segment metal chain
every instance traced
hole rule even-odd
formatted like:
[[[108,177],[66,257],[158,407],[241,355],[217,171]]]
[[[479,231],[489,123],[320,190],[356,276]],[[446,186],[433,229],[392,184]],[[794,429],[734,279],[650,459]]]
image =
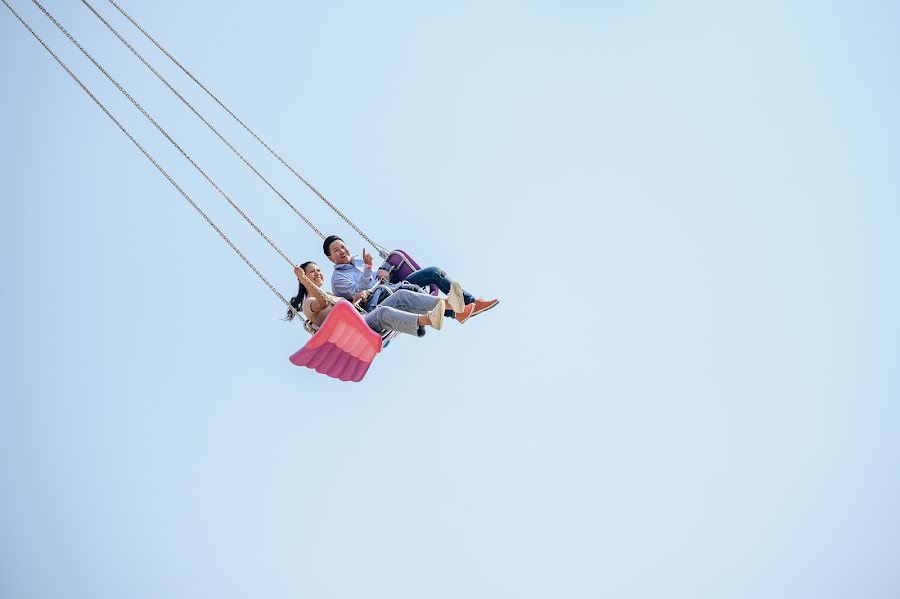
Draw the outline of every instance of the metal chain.
[[[94,8],[87,0],[81,0],[99,20],[163,83],[167,86],[170,91],[186,106],[240,159],[286,204],[321,238],[325,237],[317,227],[305,216],[265,177],[212,125],[153,67],[109,22],[101,15]]]
[[[177,66],[187,75],[257,141],[296,177],[301,181],[352,228],[375,248],[383,258],[387,258],[388,253],[386,249],[376,243],[371,239],[308,181],[302,176],[250,128],[231,110],[175,58],[164,48],[125,11],[113,0],[108,0],[112,5]]]
[[[37,0],[31,0],[57,27],[109,80],[156,128],[191,164],[254,229],[284,260],[293,266],[293,261],[274,243],[263,232],[219,186],[181,147],[133,97],[102,67]]]
[[[14,10],[7,0],[0,0],[20,22],[56,61],[81,88],[157,169],[233,250],[253,271],[282,302],[296,312],[288,301],[196,203],[178,184],[172,177],[157,161],[113,115],[106,107],[54,52],[20,15]]]

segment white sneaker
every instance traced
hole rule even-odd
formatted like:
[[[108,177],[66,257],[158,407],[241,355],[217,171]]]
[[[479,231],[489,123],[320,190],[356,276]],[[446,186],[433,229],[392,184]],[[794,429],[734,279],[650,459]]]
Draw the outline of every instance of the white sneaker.
[[[446,301],[452,311],[456,312],[462,312],[465,308],[465,303],[462,288],[459,283],[454,281],[451,285],[450,290],[447,296]]]
[[[439,300],[436,306],[431,311],[427,313],[427,316],[431,325],[435,330],[439,330],[442,328],[444,319],[444,313],[446,309],[446,304],[444,300]]]

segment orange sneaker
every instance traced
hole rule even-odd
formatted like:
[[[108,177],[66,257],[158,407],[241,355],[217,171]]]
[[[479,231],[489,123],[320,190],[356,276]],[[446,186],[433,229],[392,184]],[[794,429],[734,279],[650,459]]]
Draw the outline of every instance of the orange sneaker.
[[[487,300],[479,298],[471,305],[475,307],[472,316],[480,314],[489,310],[499,304],[499,299]]]
[[[461,324],[467,321],[474,314],[475,310],[475,304],[473,303],[465,306],[463,310],[455,313],[455,319]]]

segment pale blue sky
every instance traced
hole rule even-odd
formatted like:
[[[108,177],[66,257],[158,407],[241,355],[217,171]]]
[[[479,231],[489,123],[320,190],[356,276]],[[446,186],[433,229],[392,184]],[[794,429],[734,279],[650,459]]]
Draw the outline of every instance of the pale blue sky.
[[[499,308],[466,324],[392,343],[360,385],[340,383],[290,365],[286,358],[308,339],[299,326],[282,322],[279,302],[3,7],[0,36],[3,297],[0,373],[0,594],[5,598],[593,598],[886,599],[900,596],[900,441],[900,332],[898,270],[900,200],[900,8],[890,2],[764,2],[747,5],[699,2],[224,3],[126,2],[122,5],[375,240],[445,268],[474,293],[503,299]],[[294,261],[323,260],[318,238],[222,146],[79,2],[48,2],[44,5],[172,134]],[[291,271],[28,1],[9,0],[286,295],[296,288]],[[357,252],[364,243],[221,113],[103,0],[89,0],[322,229],[342,235]]]

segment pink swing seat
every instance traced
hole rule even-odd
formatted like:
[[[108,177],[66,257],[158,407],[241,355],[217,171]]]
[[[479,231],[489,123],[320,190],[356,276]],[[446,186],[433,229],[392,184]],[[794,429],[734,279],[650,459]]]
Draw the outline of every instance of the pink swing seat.
[[[372,330],[356,310],[345,299],[336,304],[320,328],[306,344],[289,358],[292,363],[298,366],[305,366],[330,377],[345,381],[359,382],[363,379],[375,357],[381,351],[383,340],[381,335]]]

